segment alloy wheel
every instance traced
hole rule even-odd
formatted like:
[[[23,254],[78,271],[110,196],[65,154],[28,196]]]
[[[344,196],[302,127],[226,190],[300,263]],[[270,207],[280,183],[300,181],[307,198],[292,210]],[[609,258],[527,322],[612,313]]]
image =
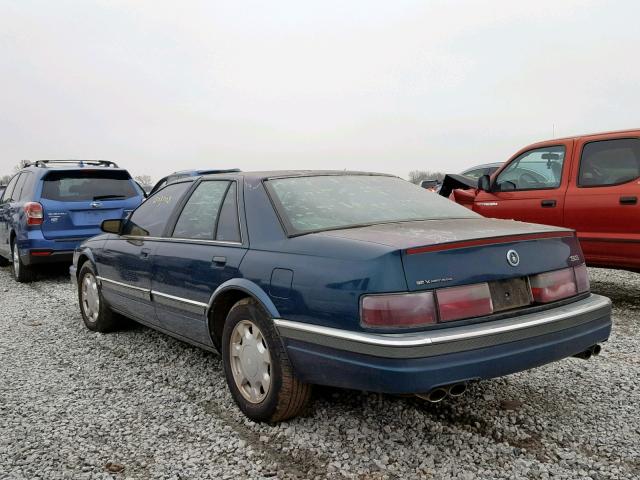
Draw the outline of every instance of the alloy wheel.
[[[248,320],[242,320],[235,325],[230,337],[229,360],[232,373],[236,385],[244,398],[248,401],[255,404],[262,402],[267,395],[271,386],[271,356],[265,339],[260,329],[252,322]]]
[[[86,317],[92,322],[96,322],[98,318],[100,305],[100,299],[96,277],[91,273],[87,273],[83,278],[81,286],[81,293],[82,307]]]

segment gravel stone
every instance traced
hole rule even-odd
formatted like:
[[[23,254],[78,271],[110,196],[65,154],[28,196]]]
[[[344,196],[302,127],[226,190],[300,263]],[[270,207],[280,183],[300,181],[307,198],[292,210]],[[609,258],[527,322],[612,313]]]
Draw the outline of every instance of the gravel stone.
[[[119,332],[106,335],[90,332],[82,324],[75,296],[64,269],[50,269],[34,284],[16,284],[10,277],[9,268],[0,269],[0,479],[187,479],[247,478],[320,479],[495,478],[640,479],[640,325],[640,274],[591,268],[592,290],[611,297],[614,303],[614,329],[600,356],[588,361],[573,358],[503,378],[474,383],[465,396],[433,405],[416,399],[318,387],[313,408],[303,417],[277,425],[256,424],[244,417],[236,407],[226,387],[221,362],[217,356],[135,324]]]

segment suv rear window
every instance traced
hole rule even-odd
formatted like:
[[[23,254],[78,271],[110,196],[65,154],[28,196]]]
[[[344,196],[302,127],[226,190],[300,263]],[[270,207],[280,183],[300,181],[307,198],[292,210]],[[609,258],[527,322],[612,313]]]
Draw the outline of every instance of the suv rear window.
[[[115,200],[131,198],[140,194],[135,187],[127,171],[91,170],[79,170],[77,171],[55,171],[48,174],[44,180],[41,198],[57,201],[71,202],[78,201],[107,200],[111,199]]]

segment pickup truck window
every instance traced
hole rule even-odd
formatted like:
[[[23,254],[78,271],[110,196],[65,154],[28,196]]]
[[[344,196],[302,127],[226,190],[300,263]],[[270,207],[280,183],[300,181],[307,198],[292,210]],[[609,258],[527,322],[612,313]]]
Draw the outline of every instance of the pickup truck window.
[[[599,141],[587,143],[583,149],[580,164],[578,183],[579,187],[591,187],[615,185],[625,183],[640,177],[640,139],[618,139]]]
[[[551,189],[558,188],[561,181],[565,152],[565,146],[550,146],[525,152],[515,159],[501,172],[496,180],[496,188],[500,191]]]

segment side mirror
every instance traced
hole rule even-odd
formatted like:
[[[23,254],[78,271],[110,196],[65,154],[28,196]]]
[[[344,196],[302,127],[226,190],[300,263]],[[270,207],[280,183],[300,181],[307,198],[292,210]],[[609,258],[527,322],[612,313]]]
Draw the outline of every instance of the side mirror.
[[[491,187],[490,182],[490,176],[488,175],[482,175],[482,176],[478,178],[478,189],[484,191],[489,192]]]
[[[106,233],[120,234],[123,226],[123,221],[120,219],[114,219],[112,220],[104,220],[101,225],[101,230]]]

